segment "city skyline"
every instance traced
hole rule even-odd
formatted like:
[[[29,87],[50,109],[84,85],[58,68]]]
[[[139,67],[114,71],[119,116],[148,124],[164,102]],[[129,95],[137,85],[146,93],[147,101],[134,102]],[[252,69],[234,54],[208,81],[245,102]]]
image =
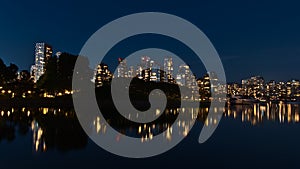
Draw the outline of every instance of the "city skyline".
[[[137,77],[146,81],[154,81],[158,82],[159,81],[170,82],[172,83],[176,81],[181,85],[183,85],[183,82],[177,80],[179,78],[178,73],[184,69],[187,69],[185,74],[191,74],[189,66],[185,64],[180,64],[176,70],[173,66],[174,64],[172,60],[174,58],[171,56],[163,56],[163,63],[161,63],[156,60],[151,59],[151,57],[147,56],[140,56],[140,64],[127,66],[126,58],[120,57],[118,59],[118,64],[116,69],[117,77]],[[34,46],[35,49],[33,55],[35,60],[32,64],[29,72],[35,83],[36,83],[40,76],[44,74],[46,70],[45,69],[45,65],[47,64],[47,60],[52,57],[58,57],[63,52],[57,51],[55,55],[53,52],[55,49],[50,44],[40,41],[42,42],[36,42]],[[299,81],[299,78],[295,77],[289,77],[283,80],[274,80],[276,79],[265,80],[264,77],[259,74],[249,76],[233,81],[227,82],[227,84],[237,84],[244,85],[249,80],[256,78],[261,78],[263,82],[274,83],[288,83],[292,81]],[[95,69],[97,73],[97,69],[103,69],[100,65],[105,65],[104,69],[107,74],[107,72],[111,73],[112,72],[109,68],[110,66],[105,63],[99,63]],[[159,73],[151,74],[151,69],[157,69],[163,72],[165,74],[161,75]],[[202,78],[206,75],[210,73],[210,71],[199,76],[194,77],[197,79]],[[19,69],[18,74],[20,74],[24,71],[28,71],[25,69]],[[155,80],[151,79],[151,75],[156,76]],[[149,73],[144,69],[149,69],[150,71]],[[145,76],[147,76],[148,80],[145,79]],[[113,77],[113,73],[109,76]],[[145,70],[147,72],[141,72]],[[161,76],[162,78],[158,77]],[[96,77],[93,78],[96,79]]]
[[[30,73],[33,78],[35,83],[36,83],[40,76],[44,74],[45,70],[44,68],[47,61],[50,57],[54,57],[54,56],[58,57],[62,52],[58,50],[56,50],[49,44],[43,41],[39,41],[41,42],[36,42],[34,46],[34,53],[32,54],[35,59],[33,63],[31,63],[30,69],[19,69],[19,73],[25,70],[30,72]],[[146,59],[145,63],[141,63],[140,65],[135,65],[137,69],[133,70],[134,66],[130,64],[131,73],[137,73],[138,69],[143,70],[141,65],[146,64],[144,67],[150,67],[150,61],[153,62],[152,65],[153,68],[153,64],[156,64],[156,69],[159,69],[169,74],[169,78],[171,78],[176,79],[176,74],[172,75],[174,71],[173,64],[172,60],[172,56],[165,56],[163,57],[164,63],[160,63],[155,60],[151,60],[151,57],[147,56],[141,56],[141,62]],[[242,77],[241,79],[237,79],[233,81],[227,81],[228,84],[235,83],[239,83],[240,80],[242,85],[242,83],[243,79],[258,76],[263,76],[260,74],[250,74],[250,75]],[[272,79],[266,80],[271,82],[272,81],[285,82],[293,80],[297,80],[300,78],[296,77],[285,77],[287,78],[280,80]],[[119,63],[120,65],[124,64],[122,61],[127,59],[126,58],[120,57],[119,56],[117,67]],[[206,73],[196,76],[196,80],[197,79],[201,77]],[[182,68],[183,64],[181,64],[177,70],[179,70],[181,65]],[[57,51],[56,52],[55,56],[53,51]],[[171,59],[169,62],[171,63],[168,63],[168,59]],[[115,63],[111,64],[115,66]],[[120,71],[118,67],[118,72]],[[140,76],[142,75],[140,71]],[[125,60],[125,65],[126,65],[126,61]],[[36,73],[33,72],[38,72]]]

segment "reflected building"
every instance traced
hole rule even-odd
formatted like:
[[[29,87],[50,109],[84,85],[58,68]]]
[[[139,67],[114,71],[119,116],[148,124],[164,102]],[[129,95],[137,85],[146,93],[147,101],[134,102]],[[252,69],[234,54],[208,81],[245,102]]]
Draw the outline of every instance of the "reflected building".
[[[40,126],[38,122],[35,120],[34,119],[31,123],[31,129],[33,133],[33,145],[34,151],[46,151],[47,149],[47,147],[44,139],[43,136],[44,131],[43,130]]]

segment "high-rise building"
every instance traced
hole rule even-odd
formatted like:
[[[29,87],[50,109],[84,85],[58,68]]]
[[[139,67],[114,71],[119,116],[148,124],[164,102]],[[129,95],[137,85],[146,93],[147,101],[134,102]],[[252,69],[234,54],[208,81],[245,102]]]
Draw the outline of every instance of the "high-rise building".
[[[31,65],[30,74],[31,78],[35,81],[35,73],[36,69],[35,64],[33,65]]]
[[[242,80],[242,87],[245,92],[243,93],[246,95],[256,97],[254,98],[262,97],[264,93],[264,78],[260,76],[254,76],[249,79],[246,79]]]
[[[149,70],[150,74],[150,81],[154,81],[157,82],[161,81],[161,72],[159,64],[158,65],[155,61],[151,60],[150,63],[150,70],[149,68],[150,72]]]
[[[276,82],[273,80],[270,81],[266,84],[266,88],[265,95],[272,100],[276,100],[278,95],[278,89],[276,87]]]
[[[141,65],[143,69],[143,70],[151,68],[150,67],[150,57],[146,56],[142,56],[141,59]]]
[[[164,59],[164,81],[167,82],[173,82],[173,64],[172,57],[168,57]]]
[[[211,96],[211,89],[210,78],[209,74],[205,74],[203,77],[198,79],[197,81],[199,89],[199,92],[201,100],[209,100],[209,99]]]
[[[117,70],[117,77],[123,78],[128,77],[127,64],[126,59],[120,58],[118,58],[118,62],[119,64]]]
[[[150,57],[146,56],[142,56],[141,59],[142,76],[142,79],[146,81],[149,81],[150,79],[150,72],[151,74],[150,69]]]
[[[135,73],[134,66],[130,66],[127,74],[128,74],[128,78],[134,78],[135,77]]]
[[[192,75],[190,69],[188,65],[182,64],[184,65],[180,65],[179,68],[176,78],[176,81],[178,85],[185,86],[189,88],[191,87],[192,83]]]
[[[140,79],[143,79],[143,71],[142,66],[138,65],[136,71],[136,77]]]
[[[45,43],[36,43],[35,48],[35,63],[31,68],[31,73],[34,78],[34,82],[36,83],[41,76],[45,73],[46,69],[46,65],[48,61],[52,55],[52,47],[49,45]]]
[[[95,78],[95,86],[98,87],[102,86],[104,84],[102,83],[109,82],[112,78],[112,73],[109,71],[108,66],[108,65],[102,63],[98,65],[97,66]]]

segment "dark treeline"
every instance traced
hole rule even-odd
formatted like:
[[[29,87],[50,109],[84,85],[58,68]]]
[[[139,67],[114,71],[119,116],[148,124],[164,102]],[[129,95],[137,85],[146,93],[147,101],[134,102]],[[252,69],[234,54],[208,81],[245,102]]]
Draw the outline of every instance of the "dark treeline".
[[[4,90],[0,90],[2,94],[2,96],[8,96],[4,94],[7,93],[11,96],[12,95],[14,95],[14,97],[22,96],[22,93],[24,93],[28,91],[29,90],[33,90],[34,86],[33,80],[31,79],[29,71],[25,70],[18,72],[19,69],[17,65],[10,63],[9,67],[5,65],[2,59],[0,59],[0,88]]]
[[[62,53],[59,57],[55,56],[50,57],[47,61],[45,65],[45,73],[40,77],[36,83],[35,83],[29,71],[25,70],[19,71],[18,65],[12,64],[6,66],[0,58],[0,99],[25,98],[39,98],[44,96],[44,93],[48,93],[50,95],[57,96],[58,93],[64,93],[66,90],[71,91],[72,89],[72,79],[74,67],[77,60],[79,56],[66,53]],[[82,75],[84,78],[88,78],[92,76],[92,71],[89,71]],[[88,62],[86,58],[82,57],[85,60],[84,65],[88,71]]]
[[[69,54],[67,53],[62,53],[59,57],[55,56],[51,57],[48,61],[46,65],[46,69],[45,73],[41,76],[37,82],[36,87],[38,89],[44,92],[47,92],[55,95],[60,92],[64,92],[66,90],[71,91],[72,89],[72,79],[75,65],[78,58],[80,57],[81,66],[83,66],[85,70],[85,72],[81,72],[80,71],[82,80],[92,79],[93,72],[89,67],[89,63],[87,58],[81,56]]]

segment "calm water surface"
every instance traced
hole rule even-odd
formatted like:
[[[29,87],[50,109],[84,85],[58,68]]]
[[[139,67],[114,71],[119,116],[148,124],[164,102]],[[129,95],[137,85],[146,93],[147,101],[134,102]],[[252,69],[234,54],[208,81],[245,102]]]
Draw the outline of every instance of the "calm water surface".
[[[300,145],[299,104],[280,104],[269,104],[237,105],[226,108],[222,119],[216,131],[210,139],[202,145],[197,142],[202,126],[210,123],[214,123],[215,119],[204,120],[208,112],[208,108],[189,108],[185,111],[192,111],[197,121],[188,136],[186,130],[190,122],[182,122],[172,125],[181,129],[182,135],[187,135],[185,139],[174,148],[167,152],[158,156],[144,159],[132,159],[120,157],[109,153],[99,147],[89,139],[81,128],[73,111],[56,108],[0,108],[0,168],[64,168],[68,167],[81,168],[118,168],[123,167],[146,168],[184,168],[188,167],[209,168],[299,168],[300,150]],[[134,137],[139,137],[143,143],[145,141],[150,141],[152,137],[162,131],[166,131],[164,139],[168,140],[172,139],[172,127],[170,122],[159,123],[151,126],[133,126],[120,121],[114,125],[121,132]],[[95,133],[104,135],[107,128],[99,117],[95,117],[91,122],[91,126]],[[179,110],[171,109],[167,112],[175,114]],[[116,140],[122,139],[122,134],[116,136]]]

